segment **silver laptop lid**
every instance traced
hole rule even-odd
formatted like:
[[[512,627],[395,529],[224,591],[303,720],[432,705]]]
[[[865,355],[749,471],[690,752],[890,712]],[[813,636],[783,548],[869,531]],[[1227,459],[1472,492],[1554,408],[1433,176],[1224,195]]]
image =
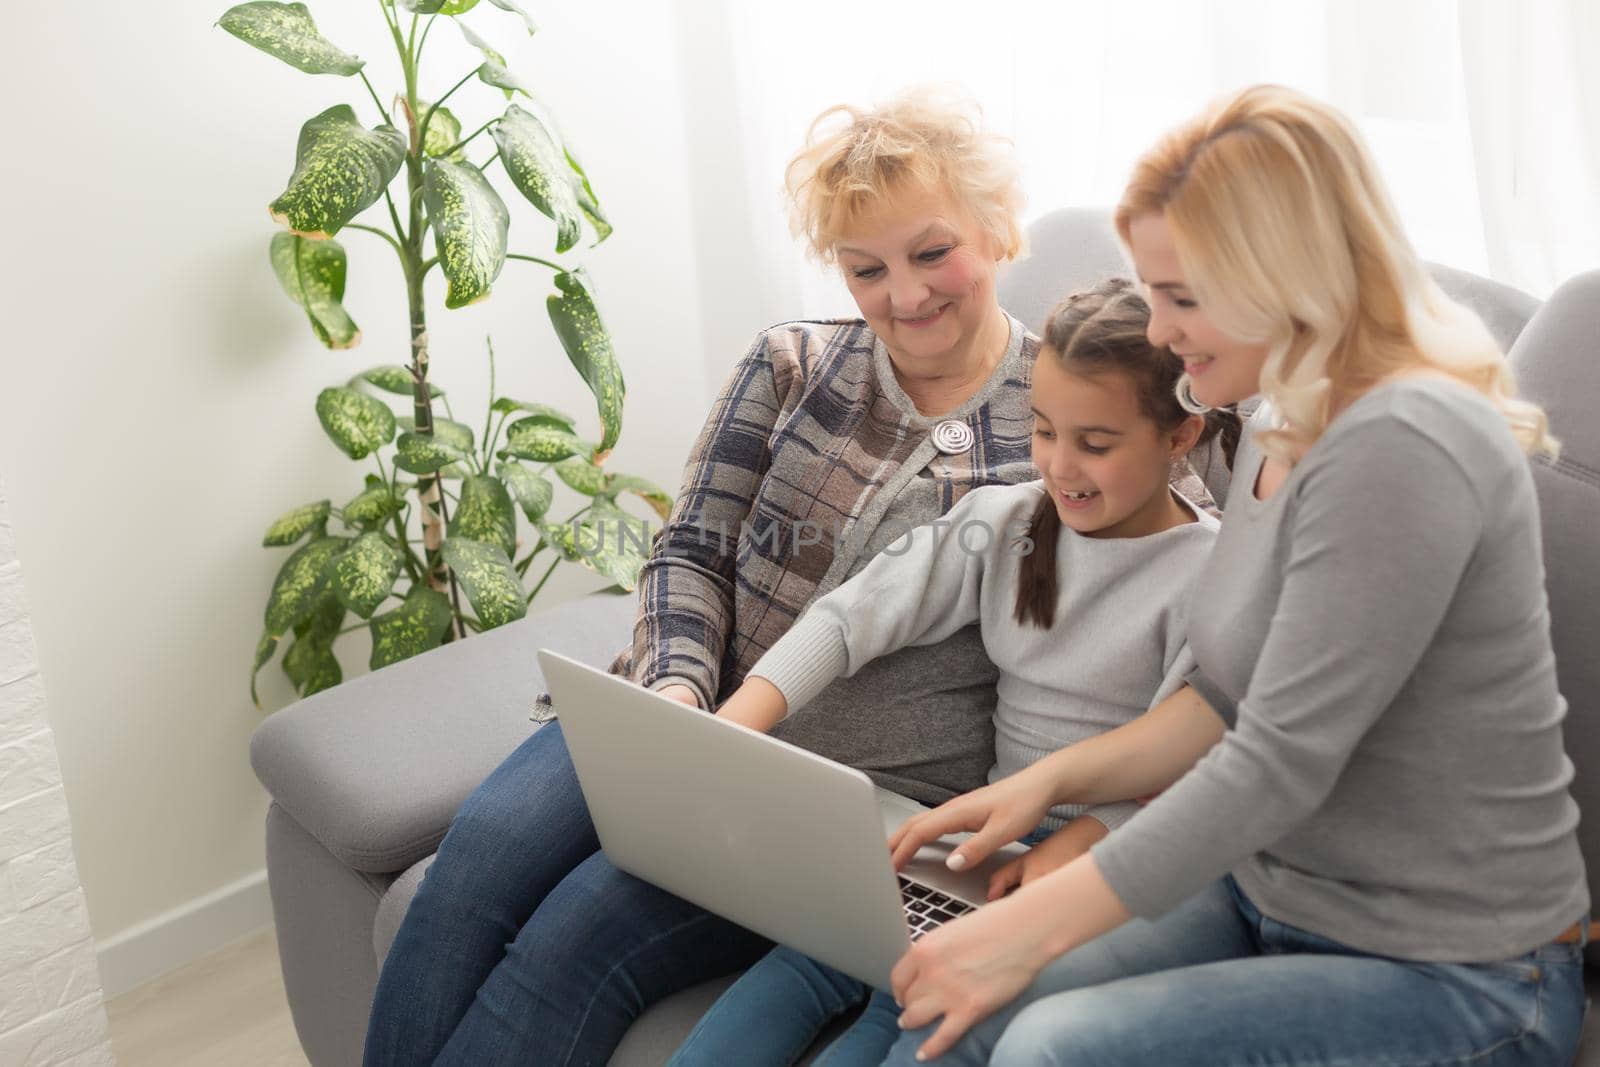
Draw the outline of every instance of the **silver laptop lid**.
[[[778,942],[789,945],[864,981],[887,989],[890,970],[910,944],[873,785],[865,775],[778,740],[722,720],[543,649],[538,655],[602,848],[615,866]]]

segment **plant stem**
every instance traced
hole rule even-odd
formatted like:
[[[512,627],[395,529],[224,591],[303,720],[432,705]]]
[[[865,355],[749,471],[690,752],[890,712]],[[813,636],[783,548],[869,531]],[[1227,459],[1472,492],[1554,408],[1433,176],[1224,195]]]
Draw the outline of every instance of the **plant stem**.
[[[485,171],[495,162],[501,158],[501,154],[497,147],[496,153],[477,168],[481,173]]]
[[[496,374],[495,357],[491,336],[486,335],[486,346],[488,354],[489,370],[489,402],[486,406],[486,415],[482,439],[483,444],[482,469],[487,472],[490,456],[490,434],[493,418],[493,404],[495,397],[495,378]]]
[[[499,121],[499,116],[487,121],[471,134],[445,150],[435,154],[439,156],[449,157],[462,148],[477,136]]]
[[[532,592],[528,594],[526,602],[530,604],[540,591],[558,565],[562,562],[562,558],[558,556],[546,571],[534,588]]]
[[[386,124],[393,125],[392,118],[376,93],[374,88],[363,70],[358,72],[361,78]]]
[[[380,229],[356,223],[347,223],[344,228],[357,230],[374,234],[386,240],[404,263],[406,257],[402,246],[391,235]]]
[[[419,274],[425,275],[434,266],[439,262],[438,257],[436,256],[427,260],[420,265]]]
[[[567,268],[561,265],[538,257],[527,255],[511,253],[507,253],[506,258],[528,261],[546,266],[558,272],[566,272]]]
[[[422,572],[414,553],[410,548],[405,526],[405,520],[398,511],[392,517],[396,539],[401,546],[403,554],[403,562],[409,577],[414,584],[419,580]],[[394,482],[390,477],[379,454],[375,452],[374,457],[379,469],[380,475],[388,489],[391,496],[395,495]],[[406,518],[410,517],[408,510]]]
[[[439,16],[434,15],[429,18],[424,27],[421,39],[418,43],[414,55],[414,61],[420,64],[423,49],[432,26]]]
[[[495,427],[486,447],[485,452],[485,466],[487,467],[488,461],[488,457],[492,455],[494,451],[494,445],[497,444],[501,433],[504,428],[506,423],[511,417],[512,413],[508,412],[502,414],[500,421]]]
[[[387,186],[384,190],[384,195],[392,222],[399,237],[402,242],[409,242],[409,237],[401,220],[395,204]]]
[[[420,126],[419,143],[425,138],[429,123],[435,111],[456,91],[476,74],[478,67],[470,71],[436,101],[431,105],[423,118]]]

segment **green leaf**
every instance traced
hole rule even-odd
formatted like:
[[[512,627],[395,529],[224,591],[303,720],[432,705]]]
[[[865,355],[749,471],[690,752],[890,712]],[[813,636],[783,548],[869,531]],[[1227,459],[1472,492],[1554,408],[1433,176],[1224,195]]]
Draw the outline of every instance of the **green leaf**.
[[[568,164],[579,180],[575,191],[579,208],[589,220],[596,232],[597,237],[596,244],[603,242],[615,230],[603,214],[586,172],[573,153],[570,147],[566,147],[565,152]]]
[[[259,640],[254,658],[250,681],[250,692],[252,701],[258,709],[261,706],[256,687],[256,680],[260,670],[269,662],[278,644],[278,639],[268,634],[263,634]]]
[[[269,206],[272,217],[299,235],[320,239],[330,237],[367,207],[376,202],[400,168],[408,149],[405,135],[388,124],[369,130],[360,125],[351,106],[335,105],[307,122],[300,131],[295,167],[284,193]]]
[[[342,512],[347,521],[363,527],[381,524],[403,509],[404,501],[395,495],[379,480],[377,485],[371,486],[344,505]]]
[[[385,403],[353,389],[344,386],[325,389],[317,396],[316,409],[321,424],[331,439],[352,459],[361,459],[394,438],[396,425],[393,413]]]
[[[362,372],[351,379],[349,384],[353,385],[358,381],[363,381],[389,393],[410,397],[414,396],[414,379],[409,369],[400,365],[381,365]],[[428,384],[430,397],[444,396],[444,391],[430,381]]]
[[[669,518],[673,500],[667,492],[648,480],[633,475],[617,474],[609,477],[604,495],[613,500],[619,493],[630,492],[642,498],[663,521]]]
[[[598,525],[592,520],[557,526],[541,526],[541,535],[568,560],[579,562],[588,569],[609,579],[624,590],[631,591],[637,584],[638,573],[646,558],[638,551],[632,538],[622,534],[619,524],[612,522]]]
[[[463,458],[463,454],[436,437],[420,435],[413,432],[405,432],[398,437],[395,463],[400,469],[416,474],[429,474],[439,470],[447,465]]]
[[[455,574],[467,596],[480,623],[488,630],[523,617],[526,613],[526,602],[520,580],[506,553],[497,546],[471,539],[450,537],[442,545],[443,558]]]
[[[283,546],[295,543],[307,533],[325,526],[331,510],[331,503],[328,499],[295,508],[276,519],[270,526],[263,539],[263,547]]]
[[[429,15],[439,13],[448,0],[394,0],[395,5],[404,10],[416,14]]]
[[[438,440],[449,447],[464,453],[470,453],[474,446],[474,434],[472,428],[462,423],[443,418],[435,417],[432,422],[433,434]],[[407,431],[415,432],[415,420],[410,417],[401,417],[396,422]]]
[[[364,619],[370,618],[373,612],[389,594],[400,572],[403,561],[402,554],[380,533],[374,531],[363,534],[332,563],[332,588],[340,603]]]
[[[566,162],[566,154],[554,134],[536,115],[513,104],[491,131],[500,150],[501,160],[515,185],[534,206],[557,224],[556,252],[566,252],[576,244],[581,234],[582,217],[576,193],[581,186]]]
[[[344,620],[345,608],[331,592],[323,592],[309,614],[294,627],[295,640],[283,658],[283,668],[302,697],[338,685],[342,679],[342,670],[331,649]]]
[[[553,499],[553,485],[546,479],[534,473],[515,461],[503,461],[496,467],[496,472],[530,521],[536,523],[547,511]]]
[[[501,397],[494,401],[490,408],[496,413],[507,414],[517,411],[525,411],[539,417],[548,424],[560,426],[575,432],[576,422],[573,417],[551,407],[539,403],[520,401],[507,397]]]
[[[509,559],[515,552],[516,542],[515,511],[510,494],[499,478],[489,475],[471,475],[463,480],[457,509],[448,526],[448,536],[469,538],[499,547]]]
[[[307,7],[299,3],[280,3],[269,0],[259,0],[230,7],[218,23],[224,30],[260,50],[276,57],[304,72],[314,74],[354,75],[364,67],[364,61],[336,47],[318,32]]]
[[[347,546],[349,538],[325,537],[308,542],[289,557],[278,571],[265,611],[265,634],[274,638],[281,637],[309,613],[324,590],[330,577],[328,564]]]
[[[534,94],[507,68],[505,57],[464,23],[458,22],[458,27],[467,42],[485,57],[485,61],[477,70],[480,81],[503,90],[507,99],[511,99],[515,92],[520,92],[531,100]]]
[[[503,10],[517,14],[522,18],[529,34],[533,36],[537,31],[537,26],[529,14],[519,5],[512,0],[490,0],[491,3]]]
[[[458,161],[464,158],[464,150],[458,150],[446,157],[443,154],[461,140],[461,122],[447,107],[440,106],[433,110],[432,116],[428,123],[424,144],[424,153],[430,157],[442,157]],[[430,107],[428,103],[419,101],[419,114],[427,115]]]
[[[555,464],[553,469],[560,479],[573,489],[586,496],[594,496],[606,489],[606,474],[600,467],[596,466],[583,456],[572,456]]]
[[[521,458],[543,462],[551,462],[590,451],[589,446],[571,432],[550,424],[545,416],[533,416],[513,423],[507,429],[504,452]]]
[[[439,9],[440,14],[454,16],[462,14],[474,8],[480,0],[447,0]]]
[[[476,167],[435,158],[427,163],[424,184],[424,197],[441,267],[448,281],[446,308],[459,308],[486,298],[505,261],[509,215],[503,201]]]
[[[444,594],[423,585],[411,590],[401,607],[372,619],[370,626],[372,637],[371,669],[376,670],[439,646],[450,626],[452,613],[449,600]]]
[[[603,430],[599,453],[606,453],[613,447],[620,433],[625,391],[625,384],[608,334],[601,320],[590,291],[587,274],[581,269],[556,274],[555,281],[560,293],[547,297],[547,308],[557,334],[572,363],[588,384],[596,399]]]
[[[293,233],[277,233],[271,239],[269,253],[274,271],[284,291],[304,309],[315,333],[326,347],[337,350],[352,348],[361,341],[361,333],[342,305],[346,279],[346,253],[334,239],[314,241]]]
[[[605,532],[607,543],[619,545],[619,550],[645,557],[650,551],[652,531],[648,521],[634,516],[624,510],[611,499],[600,497],[595,499],[585,521]]]

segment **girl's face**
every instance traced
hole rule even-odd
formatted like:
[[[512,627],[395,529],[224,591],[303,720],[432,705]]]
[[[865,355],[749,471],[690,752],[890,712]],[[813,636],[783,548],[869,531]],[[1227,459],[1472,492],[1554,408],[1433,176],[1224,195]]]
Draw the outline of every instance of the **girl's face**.
[[[1064,525],[1082,535],[1103,538],[1139,537],[1171,527],[1175,507],[1168,486],[1170,464],[1192,447],[1205,422],[1193,415],[1176,430],[1168,433],[1140,411],[1136,385],[1129,375],[1112,371],[1088,377],[1067,370],[1052,349],[1042,348],[1035,364],[1032,392],[1034,423],[1032,455]]]
[[[947,198],[920,193],[886,205],[859,229],[841,239],[835,250],[848,288],[866,321],[904,370],[930,375],[946,373],[945,364],[958,363],[975,349],[1001,318],[994,283],[999,256],[993,242],[981,225]]]
[[[1194,398],[1213,408],[1234,404],[1260,392],[1260,375],[1270,347],[1265,343],[1239,340],[1218,330],[1197,303],[1182,270],[1170,227],[1164,214],[1146,214],[1133,219],[1129,226],[1129,245],[1138,274],[1149,290],[1152,313],[1147,335],[1153,345],[1167,348],[1183,362]]]

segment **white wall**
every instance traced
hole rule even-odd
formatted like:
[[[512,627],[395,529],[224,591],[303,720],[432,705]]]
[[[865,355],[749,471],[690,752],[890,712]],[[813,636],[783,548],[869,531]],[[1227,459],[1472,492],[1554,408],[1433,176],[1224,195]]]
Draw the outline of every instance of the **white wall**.
[[[32,633],[23,580],[3,489],[0,485],[0,1064],[70,1063],[76,1067],[114,1064],[86,907],[74,861],[71,831]]]
[[[352,496],[369,466],[348,461],[325,438],[311,408],[317,391],[369,365],[405,361],[405,298],[394,256],[377,238],[351,231],[348,306],[366,336],[354,352],[324,351],[272,278],[265,249],[274,229],[265,209],[289,175],[299,124],[337,101],[376,121],[360,80],[306,76],[212,27],[227,0],[175,0],[161,4],[34,4],[0,43],[0,89],[12,104],[0,196],[7,209],[7,253],[0,261],[5,318],[0,463],[9,479],[18,551],[27,565],[35,628],[93,933],[102,947],[140,933],[146,949],[223,897],[260,892],[265,795],[247,767],[247,738],[261,720],[245,685],[266,594],[285,552],[258,547],[266,523],[297,503]],[[541,93],[579,149],[618,233],[599,249],[576,254],[592,272],[630,386],[624,433],[611,465],[672,487],[706,405],[701,322],[673,12],[668,4],[593,0],[581,5],[536,5],[542,33],[530,40],[514,18],[484,3],[467,17]],[[553,403],[592,419],[593,402],[554,341],[543,306],[550,282],[543,268],[510,263],[486,305],[445,313],[438,271],[429,278],[434,373],[466,420],[479,425],[487,383],[482,336],[496,336],[501,393]],[[327,37],[369,60],[368,73],[387,99],[400,78],[376,3],[311,2]],[[444,19],[429,39],[423,95],[440,93],[477,62]],[[551,228],[492,170],[513,211],[512,249],[550,255]],[[505,106],[498,93],[472,82],[450,100],[469,131]],[[262,675],[265,704],[282,707],[292,696],[275,663]],[[576,570],[548,585],[542,603],[598,584]],[[106,979],[109,992],[162,962],[145,954],[140,966]],[[364,671],[365,649],[351,643],[346,675]]]

